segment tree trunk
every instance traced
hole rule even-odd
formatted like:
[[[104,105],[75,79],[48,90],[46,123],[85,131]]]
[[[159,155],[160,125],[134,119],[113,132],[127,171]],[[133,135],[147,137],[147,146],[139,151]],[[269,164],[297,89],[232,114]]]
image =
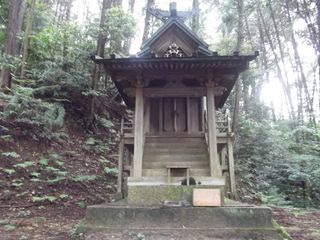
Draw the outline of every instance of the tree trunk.
[[[100,29],[98,37],[96,55],[97,55],[103,58],[104,56],[104,52],[106,41],[106,37],[103,30],[105,28],[106,20],[106,12],[112,5],[112,0],[103,0],[101,12],[100,23]],[[99,65],[95,64],[92,77],[91,86],[92,90],[96,90],[96,86],[98,81],[100,77],[100,72]],[[95,103],[95,98],[96,97],[92,96],[91,107],[91,117],[92,121],[94,119]]]
[[[25,74],[25,68],[28,55],[29,42],[29,38],[32,28],[33,14],[36,0],[32,0],[30,5],[27,17],[26,27],[24,36],[22,52],[22,63],[20,75],[21,78],[24,78]]]
[[[193,11],[192,22],[192,28],[191,28],[194,33],[197,34],[198,34],[199,28],[200,27],[199,24],[199,0],[193,0],[192,11]]]
[[[131,14],[134,14],[135,2],[135,0],[129,0],[129,9],[128,9]]]
[[[283,66],[285,66],[281,69],[283,69],[283,75],[287,84],[288,85],[289,85],[288,80],[288,76],[285,63],[285,59],[283,47],[280,38],[280,33],[278,28],[278,24],[276,22],[274,12],[272,5],[271,0],[268,0],[268,5],[270,14],[274,28],[275,32],[276,39],[278,44],[280,54],[280,58]]]
[[[18,52],[18,36],[21,30],[23,19],[25,7],[25,1],[23,0],[17,0],[13,1],[10,1],[10,10],[6,32],[6,37],[4,47],[4,54],[13,56],[17,54]],[[10,70],[6,69],[2,69],[0,76],[0,89],[10,88],[11,86],[11,79]]]
[[[254,99],[258,99],[258,98],[260,95],[263,83],[265,80],[265,82],[269,82],[269,70],[267,53],[266,42],[263,30],[262,31],[261,21],[259,17],[258,18],[257,16],[258,22],[259,41],[262,51],[261,57],[260,59],[262,67],[260,68],[263,68],[262,72],[264,73],[264,77],[260,78],[261,79],[257,82],[256,86],[253,90],[252,95]]]
[[[130,38],[128,39],[126,39],[124,45],[124,53],[129,55],[130,50],[131,46],[131,43],[132,39]],[[135,0],[129,0],[129,5],[128,10],[133,16],[134,14]]]
[[[142,42],[145,42],[149,37],[151,26],[151,17],[152,17],[148,10],[149,9],[153,7],[154,7],[155,3],[155,0],[147,0],[146,9],[146,13],[145,22],[144,31],[143,35]]]
[[[265,32],[265,36],[266,36],[274,58],[277,70],[278,77],[282,86],[285,95],[285,99],[288,107],[289,118],[294,119],[295,117],[293,105],[292,98],[291,90],[289,85],[284,79],[279,62],[280,62],[274,46],[273,42],[271,38],[271,35],[265,21],[260,8],[259,5],[257,8],[258,14],[260,18]]]
[[[285,4],[286,6],[287,16],[288,22],[290,26],[291,41],[294,52],[294,56],[300,77],[301,83],[299,83],[299,86],[303,86],[305,94],[307,110],[309,114],[309,120],[315,125],[316,123],[313,110],[313,104],[309,91],[307,83],[307,80],[304,71],[301,61],[301,59],[298,50],[298,45],[295,36],[293,28],[293,23],[291,17],[288,0],[286,0]]]
[[[319,39],[318,43],[320,40],[320,2],[319,0],[316,2],[317,12],[317,18],[318,34],[318,41]],[[319,97],[320,95],[320,47],[319,45],[318,56],[318,75],[319,79],[318,77],[319,83],[318,82],[319,89]],[[320,97],[319,99],[319,112],[320,110]]]
[[[70,20],[70,17],[72,5],[73,0],[66,0],[65,5],[65,15],[63,18],[63,23],[65,27],[65,29],[63,35],[63,70],[67,72],[69,71],[69,61],[68,54],[69,56],[68,41],[68,35],[69,33],[67,31],[68,24]]]
[[[237,0],[237,7],[238,19],[237,32],[237,36],[236,51],[240,51],[243,41],[244,37],[243,36],[243,0]],[[239,108],[241,85],[241,81],[240,77],[236,80],[235,97],[235,103],[233,115],[232,131],[236,134],[238,131],[239,112]]]

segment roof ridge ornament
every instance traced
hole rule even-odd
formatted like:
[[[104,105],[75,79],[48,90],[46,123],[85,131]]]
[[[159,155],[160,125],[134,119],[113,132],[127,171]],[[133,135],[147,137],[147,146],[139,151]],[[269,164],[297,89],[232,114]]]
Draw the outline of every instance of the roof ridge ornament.
[[[183,50],[174,42],[168,47],[168,48],[163,55],[163,57],[168,57],[166,58],[175,57],[185,57],[187,56]]]
[[[195,14],[195,11],[194,10],[190,11],[177,11],[177,3],[175,2],[170,2],[170,6],[169,11],[159,9],[155,8],[154,9],[150,8],[147,11],[152,15],[163,22],[165,22],[169,20],[170,19],[177,19],[181,21],[181,22],[185,22],[186,21]]]

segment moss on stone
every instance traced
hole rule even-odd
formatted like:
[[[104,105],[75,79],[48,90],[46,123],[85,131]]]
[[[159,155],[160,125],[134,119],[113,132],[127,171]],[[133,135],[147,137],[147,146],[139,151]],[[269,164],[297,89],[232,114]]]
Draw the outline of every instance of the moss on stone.
[[[273,219],[272,220],[272,224],[273,226],[283,238],[285,240],[293,240],[289,234],[286,230],[286,229],[281,226]]]

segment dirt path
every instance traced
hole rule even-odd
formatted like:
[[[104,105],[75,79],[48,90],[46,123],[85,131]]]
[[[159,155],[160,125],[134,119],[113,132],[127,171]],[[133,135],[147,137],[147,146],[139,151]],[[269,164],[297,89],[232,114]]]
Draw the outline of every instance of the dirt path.
[[[84,209],[76,205],[63,206],[55,205],[49,205],[26,208],[16,208],[14,209],[0,208],[0,239],[3,240],[41,240],[46,239],[51,240],[65,240],[69,239],[77,223],[84,217],[85,211]],[[272,207],[275,220],[282,226],[285,227],[294,240],[320,240],[320,210],[308,210],[296,209],[276,208]]]
[[[293,208],[272,208],[273,210],[274,219],[278,222],[279,225],[283,226],[294,240],[320,240],[320,210],[309,210]]]
[[[60,207],[58,206],[52,205],[50,206],[39,206],[39,207],[7,209],[1,208],[0,211],[0,239],[3,240],[52,240],[64,240],[69,239],[75,226],[84,216],[85,210],[77,206]]]

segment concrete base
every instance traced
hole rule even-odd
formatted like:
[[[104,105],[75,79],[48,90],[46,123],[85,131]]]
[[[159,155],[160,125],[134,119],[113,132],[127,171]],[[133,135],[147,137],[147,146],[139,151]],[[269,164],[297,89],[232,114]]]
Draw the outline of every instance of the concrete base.
[[[192,198],[194,188],[211,188],[220,189],[221,195],[221,199],[224,199],[224,188],[225,184],[224,179],[220,179],[208,177],[205,177],[200,179],[202,183],[201,185],[188,185],[190,186],[183,185],[182,186],[180,182],[176,183],[174,182],[170,184],[167,183],[165,178],[149,178],[146,177],[142,178],[128,178],[128,194],[127,198],[128,204],[132,205],[145,206],[160,205],[160,203],[167,200],[170,201],[186,201],[191,204],[193,199]]]
[[[136,239],[127,236],[138,236],[134,234],[142,233],[149,239],[250,239],[281,240],[281,237],[273,227],[272,222],[271,210],[269,208],[257,207],[192,207],[166,208],[158,206],[140,207],[136,206],[113,204],[101,205],[91,206],[87,208],[86,216],[79,228],[80,231],[86,231],[88,236],[92,234],[96,234],[99,229],[103,233],[119,236],[112,239]],[[90,239],[95,239],[92,235]]]

